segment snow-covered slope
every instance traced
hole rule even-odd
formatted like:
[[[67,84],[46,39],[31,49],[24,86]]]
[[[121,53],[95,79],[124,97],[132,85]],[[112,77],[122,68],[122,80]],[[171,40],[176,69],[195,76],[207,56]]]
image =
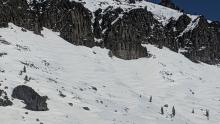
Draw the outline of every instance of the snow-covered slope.
[[[4,42],[0,42],[0,53],[8,53],[0,57],[0,70],[5,70],[0,73],[0,80],[1,84],[0,89],[4,89],[10,95],[14,87],[23,84],[30,86],[41,95],[46,95],[49,97],[48,104],[49,111],[41,112],[37,112],[26,110],[23,103],[17,99],[12,100],[13,105],[6,107],[0,107],[0,112],[4,114],[0,115],[1,124],[36,124],[41,122],[45,124],[142,124],[216,124],[220,122],[220,86],[219,82],[220,76],[220,67],[208,65],[202,63],[198,64],[191,62],[182,55],[171,51],[167,48],[159,49],[151,45],[145,45],[153,57],[127,61],[113,57],[111,59],[108,55],[108,50],[96,47],[92,48],[71,45],[62,39],[55,33],[47,29],[42,30],[42,36],[33,34],[31,31],[23,32],[20,28],[10,24],[9,28],[1,28],[0,33],[1,37],[0,41],[7,41],[8,43]],[[18,75],[25,65],[21,63],[30,63],[27,67],[27,74]],[[177,114],[174,118],[170,118],[171,110],[174,105]],[[164,115],[160,114],[160,108],[168,103],[168,107],[164,107]],[[25,75],[32,78],[28,83],[24,81]],[[209,121],[205,115],[206,108],[210,114]],[[82,109],[87,106],[90,110]],[[152,95],[152,102],[148,101]],[[193,108],[195,113],[192,113]]]

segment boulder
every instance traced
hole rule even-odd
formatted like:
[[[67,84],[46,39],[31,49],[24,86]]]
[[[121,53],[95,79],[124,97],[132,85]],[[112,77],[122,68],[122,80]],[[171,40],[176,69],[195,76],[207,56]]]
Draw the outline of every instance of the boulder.
[[[20,100],[23,100],[26,105],[26,107],[24,108],[34,111],[47,111],[48,109],[46,101],[47,100],[47,96],[41,96],[30,87],[24,85],[20,85],[20,86],[15,87],[12,94],[12,97]]]

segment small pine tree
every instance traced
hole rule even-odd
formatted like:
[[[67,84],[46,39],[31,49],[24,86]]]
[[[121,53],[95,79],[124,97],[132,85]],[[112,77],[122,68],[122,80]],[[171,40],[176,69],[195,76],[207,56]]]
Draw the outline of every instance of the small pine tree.
[[[150,96],[150,98],[149,102],[152,102],[152,96]]]
[[[193,115],[195,112],[193,108],[192,113]]]
[[[210,110],[206,109],[206,114],[205,115],[209,121],[209,111]]]
[[[23,71],[25,74],[26,72],[26,66],[24,66]]]
[[[25,81],[29,81],[27,74],[24,79]]]
[[[113,56],[113,52],[110,50],[108,53],[109,57],[112,58]]]
[[[161,114],[163,115],[164,114],[164,110],[162,106],[161,108]]]
[[[175,107],[173,105],[172,112],[172,113],[173,118],[176,114]]]

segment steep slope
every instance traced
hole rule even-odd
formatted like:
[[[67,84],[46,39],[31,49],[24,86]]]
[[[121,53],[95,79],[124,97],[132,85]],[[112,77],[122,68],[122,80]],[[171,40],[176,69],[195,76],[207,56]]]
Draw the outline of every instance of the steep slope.
[[[180,54],[173,52],[167,48],[160,49],[152,45],[144,45],[153,57],[127,61],[108,56],[109,50],[97,47],[89,48],[82,46],[75,46],[70,44],[58,36],[60,34],[51,31],[45,28],[41,31],[42,35],[37,35],[32,32],[23,29],[12,24],[9,24],[9,28],[0,28],[0,53],[2,53],[0,59],[0,89],[5,91],[10,100],[13,102],[13,106],[0,107],[1,114],[0,119],[2,124],[38,124],[41,122],[45,124],[86,124],[90,123],[99,124],[146,124],[146,122],[150,124],[184,124],[188,123],[193,124],[215,124],[219,122],[220,111],[219,107],[220,103],[220,83],[219,85],[220,69],[218,66],[208,65],[203,63],[197,64],[192,62]],[[31,87],[42,96],[48,96],[47,102],[49,111],[32,111],[25,109],[25,105],[22,101],[11,98],[12,90],[19,85],[26,85]],[[176,116],[171,118],[171,112],[174,105],[176,112]],[[169,106],[164,108],[164,115],[160,115],[162,105]],[[26,73],[19,74],[25,65]],[[205,117],[206,109],[209,110],[209,118]],[[27,74],[30,80],[24,80]],[[149,101],[152,95],[152,102]],[[194,108],[194,114],[191,112]]]

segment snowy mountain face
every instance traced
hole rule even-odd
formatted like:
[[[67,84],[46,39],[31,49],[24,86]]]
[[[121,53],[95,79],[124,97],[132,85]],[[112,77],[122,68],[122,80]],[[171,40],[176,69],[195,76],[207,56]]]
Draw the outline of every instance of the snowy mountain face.
[[[219,22],[209,22],[202,16],[189,15],[179,11],[145,1],[121,0],[37,0],[0,0],[0,98],[0,110],[2,114],[0,118],[2,124],[90,124],[173,124],[218,124],[220,120],[220,86],[219,82],[220,78],[219,57],[220,26]]]
[[[192,124],[199,124],[218,123],[220,120],[219,116],[220,112],[219,106],[220,102],[219,78],[220,71],[219,67],[200,63],[200,64],[193,63],[182,55],[171,51],[167,48],[159,49],[152,45],[146,45],[152,57],[133,60],[124,60],[108,56],[109,50],[97,47],[89,48],[81,46],[75,46],[70,44],[61,38],[55,33],[45,28],[42,31],[42,36],[29,31],[24,32],[21,28],[9,23],[9,28],[0,28],[1,37],[0,52],[6,54],[0,57],[0,67],[1,71],[0,78],[1,85],[0,89],[7,93],[7,95],[14,104],[4,107],[0,107],[0,111],[5,114],[0,117],[2,124],[36,124],[41,122],[45,124],[58,124],[62,123],[69,124],[85,124],[89,123],[104,124],[145,124],[146,122],[150,124],[183,124],[187,123]],[[33,88],[39,95],[48,97],[47,103],[48,111],[32,111],[25,108],[26,104],[20,100],[11,98],[11,94],[16,86],[25,85]],[[171,118],[173,105],[177,114]],[[207,108],[210,114],[209,119],[205,116]],[[164,115],[161,114],[161,106],[164,110]],[[27,70],[21,74],[20,72],[24,70],[24,66]],[[30,80],[25,79],[26,75]],[[152,95],[152,101],[149,100]]]

